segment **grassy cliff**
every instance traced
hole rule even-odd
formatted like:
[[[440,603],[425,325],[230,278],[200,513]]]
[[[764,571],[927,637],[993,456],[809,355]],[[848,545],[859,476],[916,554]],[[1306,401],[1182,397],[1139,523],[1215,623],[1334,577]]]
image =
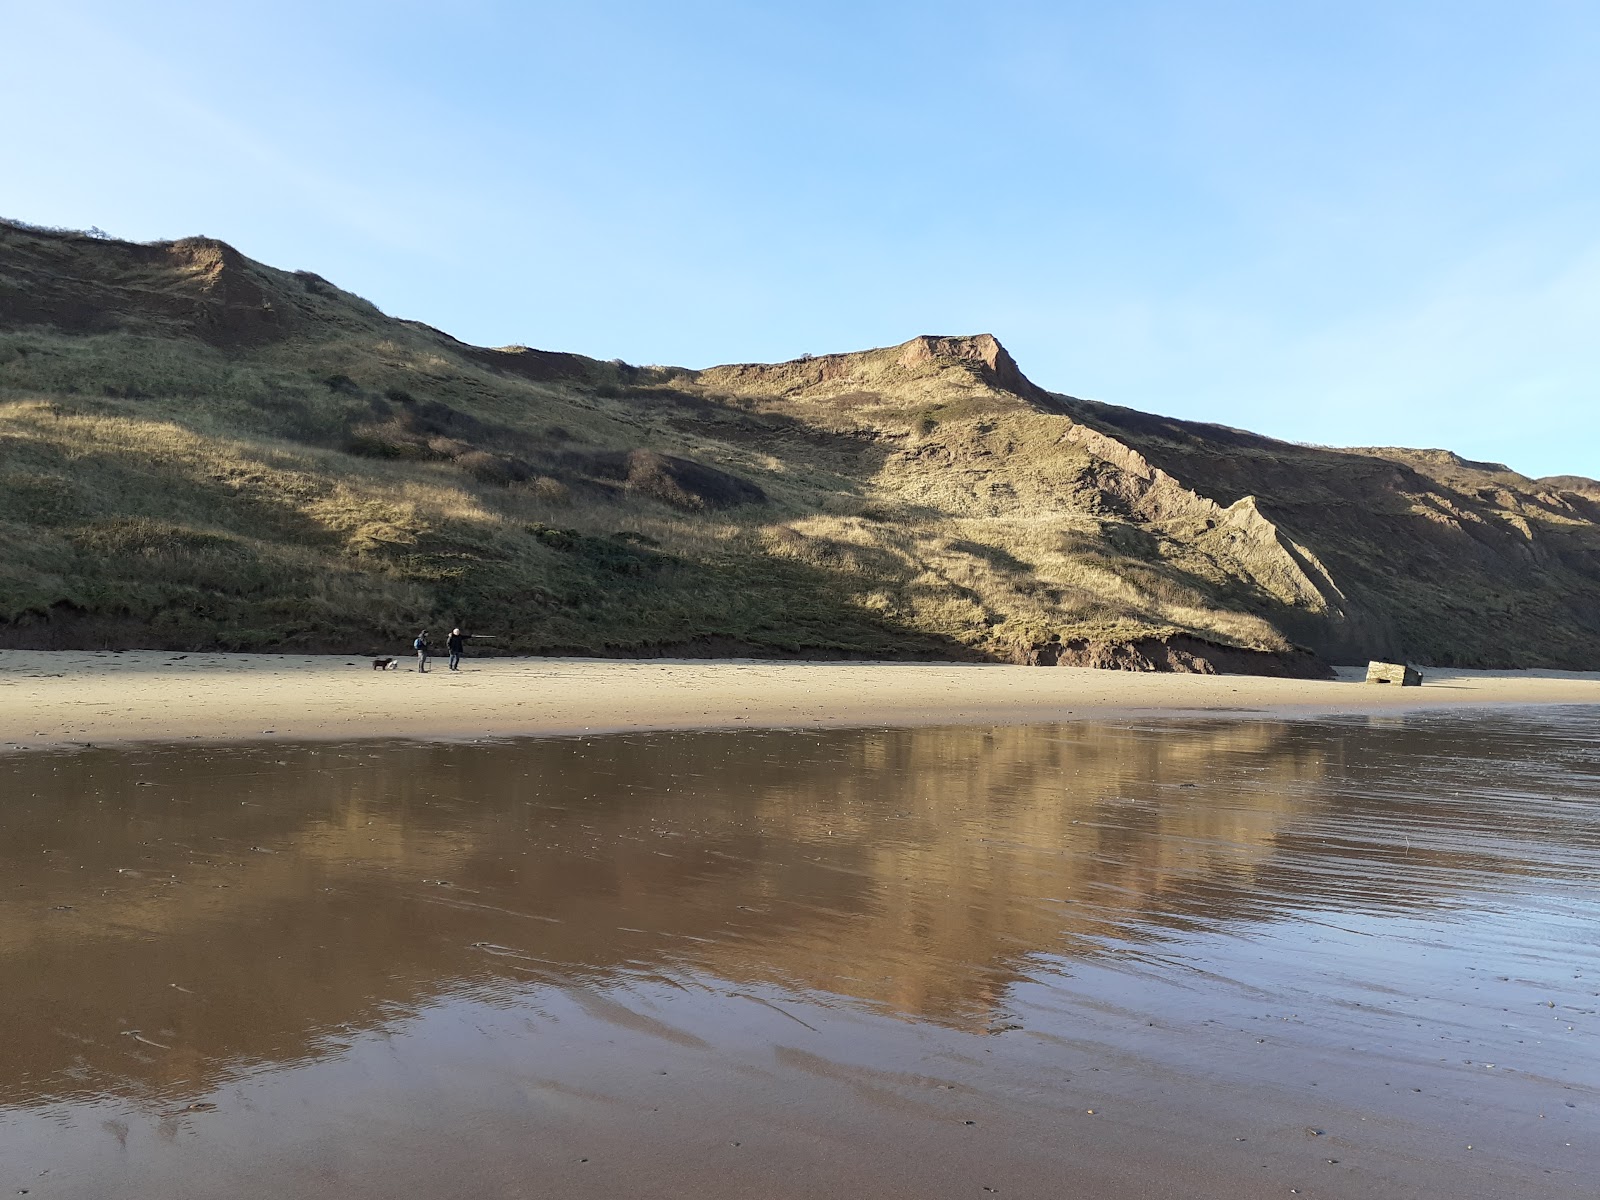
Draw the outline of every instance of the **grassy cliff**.
[[[313,274],[271,269],[209,239],[137,245],[0,223],[0,646],[395,650],[420,626],[467,625],[506,652],[789,654],[864,657],[958,657],[1154,668],[1317,672],[1314,655],[1356,661],[1373,653],[1471,665],[1600,667],[1600,489],[1584,479],[1534,480],[1436,451],[1310,449],[1071,399],[1035,387],[992,337],[916,338],[898,347],[784,363],[691,370],[630,365],[520,348],[482,349],[384,313]]]

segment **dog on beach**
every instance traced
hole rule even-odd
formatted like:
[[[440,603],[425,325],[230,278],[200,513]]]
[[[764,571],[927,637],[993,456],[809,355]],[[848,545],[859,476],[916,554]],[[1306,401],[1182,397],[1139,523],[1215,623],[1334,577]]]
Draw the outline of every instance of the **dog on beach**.
[[[385,670],[397,668],[397,661],[391,657],[375,657],[372,661],[372,666],[374,670]]]

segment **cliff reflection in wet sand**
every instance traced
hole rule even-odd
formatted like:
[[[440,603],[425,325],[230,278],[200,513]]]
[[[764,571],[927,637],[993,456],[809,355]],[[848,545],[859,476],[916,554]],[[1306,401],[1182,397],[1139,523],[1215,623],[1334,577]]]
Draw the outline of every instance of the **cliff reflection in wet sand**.
[[[97,750],[0,758],[0,1185],[41,1195],[148,1194],[282,1194],[283,1185],[336,1185],[343,1194],[546,1194],[820,1194],[830,1175],[886,1195],[963,1195],[1078,1180],[1118,1192],[1179,1171],[1242,1196],[1313,1185],[1323,1194],[1414,1194],[1419,1182],[1563,1196],[1594,1169],[1600,850],[1600,719],[1576,709],[1559,715],[973,729],[641,735],[504,744]],[[943,1144],[980,1109],[1010,1132],[961,1149]],[[1069,1115],[1112,1117],[1089,1134],[1055,1126]],[[1215,1107],[1233,1088],[1235,1109],[1219,1126]]]

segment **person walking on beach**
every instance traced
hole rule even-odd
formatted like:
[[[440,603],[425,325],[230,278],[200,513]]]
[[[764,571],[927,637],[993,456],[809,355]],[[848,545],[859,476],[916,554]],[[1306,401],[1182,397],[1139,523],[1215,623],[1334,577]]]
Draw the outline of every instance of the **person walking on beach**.
[[[425,673],[430,648],[427,639],[427,632],[425,629],[420,631],[414,642],[414,648],[418,663],[417,672]]]
[[[447,648],[449,655],[449,670],[458,671],[464,648],[464,638],[459,628],[453,628],[447,639]]]

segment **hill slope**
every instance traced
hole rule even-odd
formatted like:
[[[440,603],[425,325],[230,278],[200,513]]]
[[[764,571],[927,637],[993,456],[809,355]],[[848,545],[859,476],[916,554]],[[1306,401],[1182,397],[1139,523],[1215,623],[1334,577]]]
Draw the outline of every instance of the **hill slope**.
[[[1321,661],[1384,655],[1452,665],[1600,667],[1600,484],[1573,478],[1536,481],[1437,451],[1311,449],[1056,395],[1031,383],[993,337],[916,338],[898,347],[770,365],[649,369],[536,350],[472,348],[424,325],[394,319],[311,273],[276,271],[208,238],[142,246],[0,223],[0,646],[395,650],[418,625],[468,624],[504,651],[982,658],[1151,668],[1320,673]]]

